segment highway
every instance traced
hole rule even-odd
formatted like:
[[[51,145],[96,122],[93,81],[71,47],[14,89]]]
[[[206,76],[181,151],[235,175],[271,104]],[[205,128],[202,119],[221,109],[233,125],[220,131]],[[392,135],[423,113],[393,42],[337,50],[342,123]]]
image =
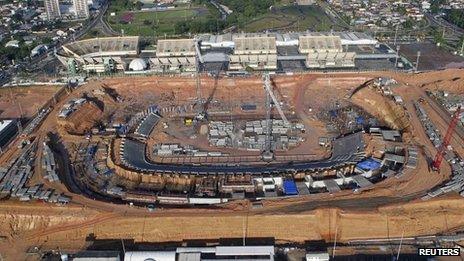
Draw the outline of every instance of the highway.
[[[464,29],[457,26],[451,23],[440,17],[435,17],[434,15],[430,14],[426,14],[426,18],[433,24],[438,26],[439,27],[447,29],[451,31],[451,33],[455,34],[459,36],[463,36],[464,34]],[[450,32],[448,31],[447,33],[449,34]]]
[[[215,0],[210,0],[210,3],[220,12],[221,16],[221,20],[224,21],[227,19],[228,14],[224,9],[223,7],[218,4]]]

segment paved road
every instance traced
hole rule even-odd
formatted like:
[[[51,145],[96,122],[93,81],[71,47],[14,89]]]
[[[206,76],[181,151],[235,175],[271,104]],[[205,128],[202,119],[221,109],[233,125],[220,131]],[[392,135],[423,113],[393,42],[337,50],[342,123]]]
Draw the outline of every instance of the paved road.
[[[220,12],[221,16],[221,20],[224,21],[227,19],[228,13],[214,0],[210,0],[210,3]]]
[[[438,26],[442,28],[445,28],[451,31],[452,32],[451,33],[455,34],[459,36],[463,36],[464,34],[464,29],[457,26],[451,23],[440,17],[441,18],[436,18],[434,15],[430,14],[426,14],[426,18],[433,24]],[[446,32],[449,34],[450,32]]]
[[[317,169],[331,169],[340,166],[344,166],[350,162],[355,162],[359,159],[356,155],[364,146],[361,133],[357,133],[336,140],[334,144],[334,150],[331,158],[325,160],[304,162],[282,163],[276,163],[265,165],[245,165],[241,164],[233,165],[212,165],[208,166],[200,165],[192,165],[166,164],[150,162],[147,159],[145,154],[146,148],[146,144],[138,141],[127,139],[124,142],[123,149],[124,164],[139,171],[163,173],[181,173],[190,174],[190,173],[203,175],[214,174],[229,174],[246,173],[253,174],[274,173],[289,173],[305,171]]]

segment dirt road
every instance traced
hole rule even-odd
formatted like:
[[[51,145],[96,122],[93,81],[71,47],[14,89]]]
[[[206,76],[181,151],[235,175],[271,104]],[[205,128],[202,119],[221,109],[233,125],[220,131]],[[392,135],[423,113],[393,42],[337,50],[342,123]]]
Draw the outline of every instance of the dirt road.
[[[173,242],[196,239],[241,238],[273,238],[278,242],[299,242],[323,240],[331,242],[337,233],[337,241],[341,243],[359,239],[400,237],[404,231],[404,237],[441,233],[453,229],[464,228],[464,200],[456,197],[450,197],[444,199],[383,207],[373,211],[344,211],[332,208],[320,208],[316,210],[296,213],[266,214],[252,211],[246,212],[216,214],[198,214],[193,216],[173,215],[161,215],[157,213],[148,213],[134,216],[129,214],[99,213],[85,209],[79,215],[76,208],[64,208],[37,206],[23,206],[19,209],[15,206],[10,206],[7,214],[4,206],[0,208],[0,227],[4,233],[14,227],[14,235],[6,242],[0,243],[0,252],[9,257],[18,251],[10,246],[40,246],[47,249],[59,247],[63,249],[80,249],[89,235],[99,240],[125,239],[133,239],[137,242]],[[76,221],[69,220],[70,216],[76,216]]]

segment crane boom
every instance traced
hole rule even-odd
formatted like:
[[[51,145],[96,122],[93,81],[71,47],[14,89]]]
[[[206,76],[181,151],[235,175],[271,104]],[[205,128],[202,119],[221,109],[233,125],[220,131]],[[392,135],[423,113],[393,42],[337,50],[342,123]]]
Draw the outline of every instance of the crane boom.
[[[279,102],[278,101],[274,94],[272,90],[270,79],[270,76],[267,72],[264,76],[264,85],[265,89],[270,96],[274,103],[278,111],[278,112],[285,124],[289,124],[289,122],[285,115],[284,114]]]
[[[459,120],[459,118],[461,111],[461,107],[458,107],[454,114],[453,115],[445,136],[441,145],[438,150],[434,160],[432,163],[432,168],[435,170],[439,171],[440,169],[441,164],[443,160],[444,154],[448,145],[449,145],[453,134]]]

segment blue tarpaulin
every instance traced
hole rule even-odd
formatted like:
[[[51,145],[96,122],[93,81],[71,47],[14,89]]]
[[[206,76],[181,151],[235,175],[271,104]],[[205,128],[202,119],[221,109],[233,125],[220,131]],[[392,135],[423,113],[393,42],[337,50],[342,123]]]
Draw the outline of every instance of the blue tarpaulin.
[[[329,111],[330,116],[333,117],[337,117],[338,116],[338,112],[336,110],[333,110]]]
[[[358,116],[356,119],[356,123],[359,124],[364,124],[364,118],[362,116]]]
[[[380,168],[381,167],[381,163],[371,158],[367,159],[358,163],[357,166],[359,168],[367,171],[370,170],[375,170]]]
[[[285,195],[298,195],[298,192],[297,187],[295,182],[291,180],[285,180],[283,183],[283,188]]]

